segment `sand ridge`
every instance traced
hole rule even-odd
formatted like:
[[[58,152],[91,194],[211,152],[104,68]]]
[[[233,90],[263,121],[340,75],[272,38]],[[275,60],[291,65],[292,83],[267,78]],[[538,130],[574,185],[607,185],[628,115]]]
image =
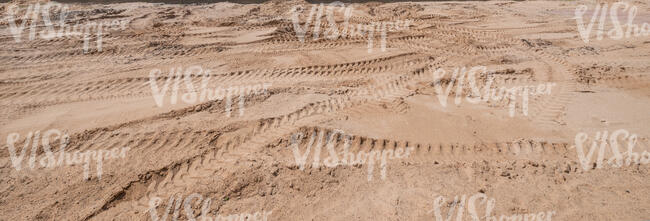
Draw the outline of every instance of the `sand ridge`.
[[[0,89],[0,220],[164,220],[225,220],[368,220],[473,220],[474,215],[484,220],[582,220],[650,220],[650,181],[645,153],[650,153],[649,74],[650,38],[642,33],[616,37],[614,17],[626,25],[629,10],[637,10],[633,21],[641,30],[650,20],[647,1],[616,3],[612,1],[420,1],[375,2],[283,1],[236,2],[206,1],[184,2],[65,2],[45,10],[49,1],[17,0],[0,4]],[[63,24],[71,29],[88,26],[89,34],[73,35],[60,28],[61,5],[68,10]],[[70,162],[49,167],[49,156],[70,156]],[[61,35],[47,35],[50,26],[63,31]],[[477,96],[495,98],[469,102]],[[619,7],[618,16],[612,16],[611,9]],[[129,150],[114,156],[112,150]],[[581,25],[575,11],[583,15]],[[73,162],[84,158],[88,163]],[[51,17],[52,25],[43,22]]]

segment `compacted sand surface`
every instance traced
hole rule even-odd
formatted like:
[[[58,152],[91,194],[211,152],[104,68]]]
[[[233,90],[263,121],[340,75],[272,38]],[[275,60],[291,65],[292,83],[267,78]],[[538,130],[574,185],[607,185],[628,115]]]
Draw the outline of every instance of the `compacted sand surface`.
[[[650,220],[650,114],[650,6],[647,1],[452,1],[344,2],[289,0],[246,2],[198,1],[130,1],[54,2],[25,0],[0,3],[0,150],[0,220],[472,220]],[[639,34],[628,33],[629,24],[638,24]]]

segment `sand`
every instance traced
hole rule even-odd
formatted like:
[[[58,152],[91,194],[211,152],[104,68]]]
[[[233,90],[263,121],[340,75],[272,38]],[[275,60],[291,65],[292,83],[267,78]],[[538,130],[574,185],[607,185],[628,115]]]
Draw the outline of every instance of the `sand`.
[[[354,35],[326,38],[330,25],[326,6],[319,22],[306,23],[310,10],[321,1],[253,1],[236,3],[216,1],[80,2],[64,1],[69,10],[66,25],[117,22],[101,32],[90,32],[86,48],[82,37],[71,35],[45,39],[39,34],[45,23],[21,18],[28,6],[47,3],[27,0],[1,3],[0,42],[0,220],[157,220],[218,220],[300,220],[444,220],[476,220],[547,220],[650,220],[650,174],[643,153],[650,150],[650,36],[611,37],[606,32],[616,27],[606,16],[603,39],[597,39],[598,17],[588,43],[584,41],[574,13],[585,4],[585,28],[598,3],[613,5],[613,1],[488,1],[344,2],[351,10],[346,18],[344,7],[333,10],[331,18],[340,34],[345,25],[392,24],[392,30]],[[458,82],[451,77],[455,69],[483,67],[493,76],[492,88],[529,87],[527,106],[521,91],[514,101],[503,98],[470,103],[475,94],[467,84],[457,91]],[[605,162],[615,154],[611,144],[618,142],[621,152],[627,151],[629,136],[637,135],[635,150],[642,159],[621,165],[596,164],[598,152],[583,166],[575,137],[586,133],[585,149],[605,131],[621,135],[604,146]],[[20,4],[13,23],[28,20],[18,43],[11,31],[8,9]],[[635,24],[650,23],[647,1],[628,1],[637,9]],[[303,8],[294,26],[292,11],[297,5]],[[476,75],[478,86],[486,86],[486,73]],[[627,23],[628,12],[619,11],[620,22]],[[40,137],[49,132],[50,140],[32,139],[38,131]],[[57,30],[58,13],[53,8],[51,16]],[[32,22],[38,31],[32,40],[29,36]],[[445,69],[446,75],[436,78],[433,72]],[[58,134],[68,134],[67,142]]]

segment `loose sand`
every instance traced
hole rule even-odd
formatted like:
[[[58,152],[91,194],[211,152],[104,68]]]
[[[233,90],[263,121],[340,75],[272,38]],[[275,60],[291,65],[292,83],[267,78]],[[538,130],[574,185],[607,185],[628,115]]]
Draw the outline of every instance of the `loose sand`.
[[[650,177],[648,164],[583,168],[574,145],[577,133],[585,132],[592,140],[598,132],[623,129],[638,136],[635,152],[650,151],[650,36],[596,40],[597,18],[588,44],[583,41],[574,14],[579,5],[589,6],[583,20],[588,23],[597,3],[593,1],[518,1],[360,2],[344,4],[351,7],[349,25],[401,21],[401,28],[385,33],[385,50],[381,50],[382,32],[374,32],[372,51],[368,49],[368,34],[335,39],[322,38],[329,25],[326,10],[319,24],[303,26],[315,2],[274,0],[261,3],[238,3],[201,1],[197,4],[151,3],[116,1],[105,5],[70,3],[66,24],[113,21],[126,23],[103,31],[101,51],[97,50],[97,34],[93,32],[85,54],[83,39],[73,36],[29,40],[29,21],[18,43],[11,33],[7,10],[19,2],[22,12],[37,1],[16,1],[0,4],[3,15],[0,26],[0,220],[152,220],[152,212],[171,221],[176,207],[179,221],[207,214],[211,217],[259,213],[255,220],[378,220],[436,220],[436,198],[445,197],[439,208],[444,217],[453,206],[453,221],[461,204],[462,220],[472,220],[468,199],[476,194],[495,200],[491,216],[507,215],[509,220],[525,220],[512,215],[546,214],[542,220],[650,220]],[[529,97],[526,116],[521,100],[517,100],[512,118],[507,99],[470,103],[465,98],[472,90],[452,88],[445,106],[441,105],[435,84],[448,87],[454,68],[484,66],[495,76],[492,86],[507,88],[555,83],[549,93]],[[90,180],[84,180],[84,163],[41,168],[38,161],[47,155],[38,143],[33,169],[30,165],[32,146],[28,142],[21,170],[14,168],[8,138],[19,133],[15,148],[19,155],[28,133],[53,129],[69,135],[65,156],[124,147],[130,148],[123,156],[104,159],[99,180],[96,160],[89,162]],[[171,103],[174,78],[167,77],[171,70],[186,70],[196,65],[204,72],[186,76],[199,95],[202,81],[217,94],[232,88],[248,88],[246,93],[214,99],[182,99],[188,90],[182,78],[176,104]],[[628,1],[638,9],[634,24],[650,23],[648,1]],[[306,32],[302,43],[294,30],[292,8],[301,4],[305,10],[298,18]],[[345,146],[351,154],[365,153],[378,157],[359,164],[343,162]],[[159,106],[151,82],[161,89],[166,81],[171,82]],[[336,9],[333,18],[342,32],[345,11]],[[487,203],[477,199],[474,205],[479,216],[485,216]],[[315,140],[302,168],[298,163],[314,135]],[[51,147],[58,160],[61,139],[52,138]],[[432,73],[440,67],[448,74],[435,82]],[[396,152],[410,151],[382,161],[382,153]],[[323,141],[319,157],[315,156],[319,135]],[[606,32],[613,28],[609,15],[603,28]],[[157,68],[161,75],[150,82],[150,73]],[[627,13],[619,12],[621,23],[627,23]],[[330,151],[338,152],[339,163],[333,160]],[[319,27],[319,39],[314,40],[314,28]],[[154,212],[149,205],[160,198]],[[41,19],[36,25],[39,31],[44,27]],[[623,151],[627,142],[619,140]],[[211,78],[204,81],[208,69]]]

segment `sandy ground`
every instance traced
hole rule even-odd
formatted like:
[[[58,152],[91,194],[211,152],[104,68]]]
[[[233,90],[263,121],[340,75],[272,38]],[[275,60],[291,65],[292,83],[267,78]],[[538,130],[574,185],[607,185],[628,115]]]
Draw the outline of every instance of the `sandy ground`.
[[[588,5],[587,22],[597,3],[593,1],[498,1],[351,3],[350,25],[410,20],[405,28],[386,33],[386,50],[380,49],[381,35],[375,32],[373,50],[368,51],[368,36],[314,39],[313,29],[330,27],[325,11],[320,24],[310,23],[303,43],[297,37],[292,20],[292,8],[301,5],[305,9],[298,18],[303,26],[315,2],[279,0],[253,4],[202,1],[198,4],[142,3],[119,1],[108,4],[66,3],[71,13],[66,19],[66,24],[123,20],[124,27],[91,36],[87,53],[79,37],[29,38],[29,21],[18,43],[11,33],[7,10],[18,3],[23,11],[36,1],[16,1],[0,4],[3,13],[0,28],[0,220],[157,220],[191,220],[215,220],[219,215],[234,220],[437,220],[437,209],[448,220],[473,220],[472,209],[483,220],[650,220],[650,176],[647,163],[582,167],[575,145],[575,135],[585,132],[592,141],[597,132],[623,130],[638,136],[635,152],[650,151],[650,36],[595,40],[595,30],[588,44],[582,40],[574,14],[579,5]],[[493,73],[495,87],[555,83],[549,94],[530,97],[525,116],[523,101],[518,102],[511,117],[508,100],[471,103],[464,98],[472,91],[452,89],[444,107],[435,86],[456,86],[450,77],[454,68],[484,66]],[[49,155],[42,142],[28,142],[27,135],[55,129],[70,136],[67,142],[55,135],[49,142],[54,156],[73,154],[127,147],[125,153],[113,155],[100,166],[90,158],[86,173],[82,162],[42,168],[39,160]],[[256,93],[236,93],[230,98],[182,101],[182,96],[192,92],[184,83],[189,82],[197,89],[204,81],[210,88],[247,87]],[[393,157],[349,164],[342,161],[346,148],[351,153],[390,153]],[[628,1],[638,9],[634,23],[650,23],[648,1]],[[152,83],[162,88],[165,82],[172,82],[158,106]],[[171,102],[174,82],[180,78],[178,102]],[[343,10],[335,10],[333,18],[342,30]],[[439,67],[449,72],[437,81],[432,75]],[[203,73],[182,75],[192,66],[199,66]],[[304,166],[297,162],[309,147]],[[25,151],[22,161],[10,153]],[[150,79],[151,70],[160,70],[161,74]],[[606,160],[615,153],[606,147]],[[101,52],[96,44],[99,35],[102,39]],[[170,69],[183,70],[170,77]],[[337,164],[330,152],[339,153]],[[605,23],[604,30],[610,30],[613,23]],[[619,13],[625,23],[628,13]],[[622,137],[617,143],[626,150]]]

